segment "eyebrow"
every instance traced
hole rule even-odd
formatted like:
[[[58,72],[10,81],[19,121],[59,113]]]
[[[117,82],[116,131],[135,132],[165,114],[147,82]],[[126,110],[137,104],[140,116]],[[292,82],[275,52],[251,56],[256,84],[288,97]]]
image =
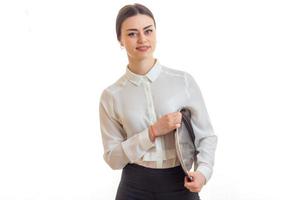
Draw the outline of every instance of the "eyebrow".
[[[127,31],[138,31],[138,29],[127,29]],[[143,30],[144,30],[154,25],[150,25],[143,28]]]

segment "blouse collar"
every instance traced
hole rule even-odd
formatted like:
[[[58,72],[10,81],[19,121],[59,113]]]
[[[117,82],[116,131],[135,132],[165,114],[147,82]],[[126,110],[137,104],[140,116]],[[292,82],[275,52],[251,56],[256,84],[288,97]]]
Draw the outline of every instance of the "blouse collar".
[[[128,66],[127,65],[126,72],[125,76],[126,74],[127,79],[133,83],[138,86],[142,83],[140,82],[150,81],[152,82],[156,80],[159,75],[161,70],[161,66],[158,61],[157,59],[153,67],[149,70],[147,74],[144,75],[140,75],[135,73],[131,71],[130,70]]]

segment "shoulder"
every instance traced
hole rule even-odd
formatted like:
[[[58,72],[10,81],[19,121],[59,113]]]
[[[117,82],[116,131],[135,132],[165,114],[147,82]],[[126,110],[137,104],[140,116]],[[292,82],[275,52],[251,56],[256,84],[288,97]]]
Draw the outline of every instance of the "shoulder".
[[[185,81],[188,81],[194,78],[192,76],[189,72],[181,70],[168,67],[162,65],[162,74],[164,74],[166,76],[172,77],[176,77],[181,79]]]
[[[127,81],[126,77],[124,76],[126,75],[123,75],[112,84],[106,87],[102,92],[101,97],[101,101],[104,100],[112,100],[122,88],[126,85]]]
[[[163,73],[170,76],[178,76],[182,77],[186,75],[185,74],[186,72],[184,71],[172,68],[162,65],[162,73]]]

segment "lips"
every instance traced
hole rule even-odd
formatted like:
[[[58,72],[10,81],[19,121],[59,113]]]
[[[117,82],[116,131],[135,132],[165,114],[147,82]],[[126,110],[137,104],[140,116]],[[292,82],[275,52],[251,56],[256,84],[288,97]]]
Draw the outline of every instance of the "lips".
[[[143,51],[143,52],[148,50],[150,47],[151,46],[140,46],[136,48],[138,51]]]

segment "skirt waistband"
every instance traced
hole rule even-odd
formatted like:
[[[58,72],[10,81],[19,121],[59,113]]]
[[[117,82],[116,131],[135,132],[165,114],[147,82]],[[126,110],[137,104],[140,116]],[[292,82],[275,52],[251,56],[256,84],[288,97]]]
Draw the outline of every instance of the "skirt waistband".
[[[181,166],[177,166],[169,168],[151,168],[143,166],[136,164],[132,163],[134,164],[128,164],[123,168],[126,170],[135,170],[141,172],[153,173],[158,174],[172,174],[181,173],[182,171],[182,170]]]
[[[122,175],[120,185],[123,187],[127,186],[128,187],[137,188],[141,190],[152,192],[169,192],[181,190],[185,190],[184,185],[184,179],[185,175],[184,172],[180,166],[169,168],[158,168],[160,169],[153,168],[149,168],[135,164],[128,164],[123,168]]]

